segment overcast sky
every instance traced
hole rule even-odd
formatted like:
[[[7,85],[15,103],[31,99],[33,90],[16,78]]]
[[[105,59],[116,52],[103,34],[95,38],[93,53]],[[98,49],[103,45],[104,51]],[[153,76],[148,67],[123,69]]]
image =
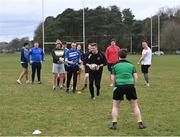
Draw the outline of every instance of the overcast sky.
[[[16,37],[20,38],[25,37],[30,37],[30,39],[32,39],[34,34],[34,31],[38,25],[42,20],[42,0],[0,0],[0,41],[9,41]],[[119,7],[122,11],[125,8],[130,8],[135,16],[135,19],[143,19],[157,13],[160,8],[165,7],[176,8],[180,6],[180,0],[84,0],[84,3],[85,7],[94,8],[100,5],[104,7],[107,7],[111,5],[115,5]],[[44,0],[44,6],[45,8],[44,13],[45,17],[50,16],[56,16],[60,13],[61,13],[67,8],[72,8],[77,10],[83,8],[83,0]]]

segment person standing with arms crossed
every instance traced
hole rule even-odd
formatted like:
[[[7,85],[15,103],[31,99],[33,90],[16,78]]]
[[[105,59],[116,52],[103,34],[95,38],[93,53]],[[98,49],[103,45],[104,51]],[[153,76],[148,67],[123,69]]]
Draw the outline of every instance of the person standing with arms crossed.
[[[78,45],[74,42],[72,42],[71,45],[71,49],[67,50],[65,54],[65,60],[67,64],[67,76],[66,89],[66,93],[69,94],[69,87],[72,76],[73,76],[73,91],[72,91],[75,95],[76,90],[77,80],[77,73],[79,69],[79,65],[78,67],[79,63],[81,63],[82,62],[80,58],[81,58],[80,56],[80,52],[78,51],[76,46]]]
[[[115,63],[119,60],[119,55],[118,54],[120,50],[120,49],[116,44],[116,40],[114,39],[111,40],[111,45],[108,46],[105,53],[106,58],[107,62],[107,66],[110,73],[110,78],[111,82],[110,86],[112,87],[113,86],[112,79],[112,68]]]
[[[99,96],[100,94],[100,86],[101,80],[103,69],[103,67],[106,63],[106,59],[104,55],[98,51],[97,45],[96,43],[92,43],[91,46],[91,51],[88,56],[86,64],[87,67],[89,67],[89,88],[91,96],[91,99],[94,100],[95,100],[94,89],[94,83],[95,81],[96,91],[96,95]]]
[[[114,65],[112,69],[113,79],[112,79],[115,86],[114,88],[113,95],[112,115],[112,125],[108,128],[113,129],[117,129],[117,122],[119,110],[119,106],[122,100],[123,101],[124,99],[124,95],[126,95],[126,99],[128,100],[131,107],[135,115],[138,125],[139,128],[142,129],[146,128],[142,121],[141,114],[138,104],[135,86],[135,84],[137,81],[138,76],[137,75],[136,71],[135,66],[126,60],[127,52],[126,50],[120,50],[119,55],[120,59],[119,62]]]
[[[31,50],[30,48],[29,57],[30,63],[32,67],[32,84],[34,84],[35,74],[37,70],[37,74],[38,82],[36,83],[41,84],[41,66],[42,68],[41,62],[44,61],[44,53],[42,49],[40,47],[39,49],[39,44],[38,42],[34,42],[34,46]]]
[[[144,85],[148,87],[150,86],[149,81],[148,70],[151,65],[152,57],[152,52],[147,43],[148,42],[143,41],[142,44],[143,49],[141,58],[139,59],[138,64],[141,64],[141,70],[143,74],[145,82],[145,83]]]
[[[26,83],[29,83],[28,76],[28,65],[29,59],[28,61],[29,49],[29,43],[24,43],[24,45],[21,49],[21,65],[23,69],[23,70],[20,75],[16,82],[19,84],[23,84],[21,83],[21,79],[25,76],[26,80]]]

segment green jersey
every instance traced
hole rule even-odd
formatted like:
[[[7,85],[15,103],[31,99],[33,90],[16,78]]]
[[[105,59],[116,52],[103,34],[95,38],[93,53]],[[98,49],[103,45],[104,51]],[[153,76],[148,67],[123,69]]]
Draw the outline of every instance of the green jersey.
[[[112,68],[112,74],[115,75],[115,83],[116,87],[118,85],[134,85],[134,83],[133,74],[137,72],[136,71],[135,66],[131,63],[125,60],[120,60],[119,62],[115,64]]]

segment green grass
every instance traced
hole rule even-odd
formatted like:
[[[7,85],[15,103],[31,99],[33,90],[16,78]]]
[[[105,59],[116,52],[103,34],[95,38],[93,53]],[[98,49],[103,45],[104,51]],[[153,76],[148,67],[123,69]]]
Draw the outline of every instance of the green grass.
[[[17,85],[15,81],[20,73],[21,69],[19,62],[19,55],[5,54],[7,55],[1,54],[0,57],[0,136],[12,135],[15,136],[19,135],[24,136],[30,136],[34,130],[38,129],[42,131],[42,135],[58,135],[73,136],[77,135],[100,136],[122,136],[127,135],[146,136],[148,135],[161,136],[180,135],[180,88],[179,84],[180,76],[179,69],[180,71],[180,56],[169,56],[153,57],[153,64],[150,70],[151,86],[147,88],[143,86],[143,78],[140,72],[140,67],[136,66],[138,72],[139,78],[137,86],[137,91],[141,110],[144,121],[149,128],[142,130],[137,129],[136,121],[127,101],[125,101],[121,104],[120,115],[118,122],[119,126],[118,130],[114,131],[107,129],[107,125],[111,122],[112,89],[109,85],[108,73],[105,68],[101,85],[102,87],[102,95],[94,101],[89,99],[90,95],[88,90],[79,95],[66,95],[64,91],[57,90],[55,93],[52,90],[51,57],[47,56],[42,69],[42,80],[43,84],[41,85],[34,84],[34,85],[29,84]],[[140,56],[129,56],[129,60],[135,64]]]

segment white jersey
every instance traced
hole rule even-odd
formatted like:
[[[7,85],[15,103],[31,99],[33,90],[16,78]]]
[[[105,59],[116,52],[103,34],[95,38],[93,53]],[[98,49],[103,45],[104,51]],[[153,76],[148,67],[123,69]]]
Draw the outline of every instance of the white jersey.
[[[152,52],[150,48],[148,47],[147,49],[143,49],[142,54],[143,56],[144,54],[144,58],[141,62],[142,65],[151,65],[152,56]]]

